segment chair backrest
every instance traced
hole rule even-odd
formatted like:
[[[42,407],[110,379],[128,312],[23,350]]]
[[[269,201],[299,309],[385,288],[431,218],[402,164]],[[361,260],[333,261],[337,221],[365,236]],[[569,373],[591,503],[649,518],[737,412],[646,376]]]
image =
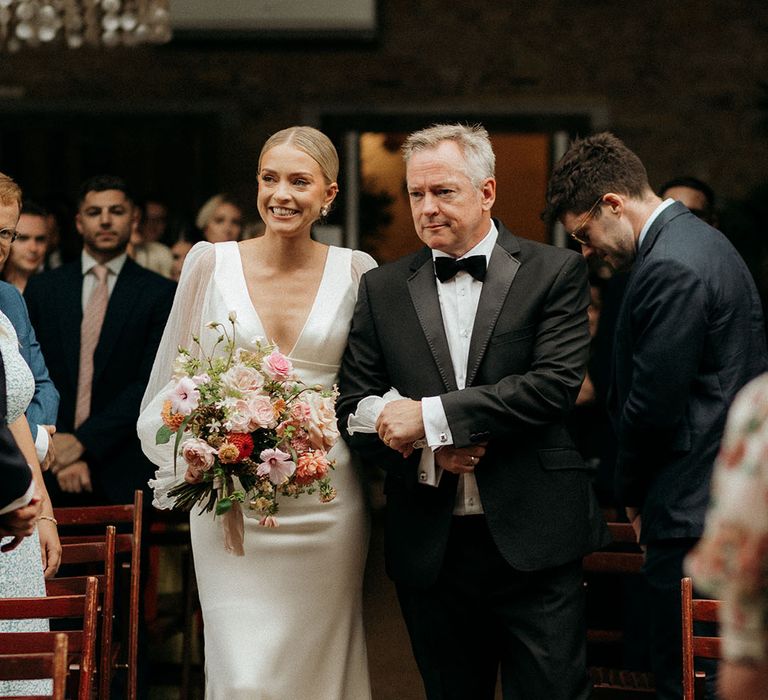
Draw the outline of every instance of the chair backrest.
[[[90,699],[95,665],[95,648],[96,640],[98,583],[96,577],[88,577],[84,593],[30,598],[0,598],[0,619],[77,619],[71,630],[63,632],[67,638],[67,654],[71,663],[76,664],[79,668],[78,692],[77,697],[81,699]],[[49,650],[57,632],[10,632],[0,634],[0,655],[12,654],[23,648],[31,654]]]
[[[594,698],[608,698],[651,697],[655,696],[653,676],[649,673],[616,668],[621,662],[624,639],[623,624],[623,602],[626,596],[626,578],[640,575],[645,556],[637,543],[635,533],[630,524],[625,522],[608,522],[607,526],[613,540],[605,548],[584,557],[583,564],[588,600],[588,626],[587,633],[589,661]]]
[[[100,638],[98,659],[99,671],[99,697],[108,700],[112,676],[113,652],[113,630],[115,606],[116,529],[114,525],[108,525],[100,541],[91,536],[87,542],[66,542],[62,544],[62,563],[67,565],[80,564],[87,566],[89,574],[93,574],[92,566],[96,566],[100,572],[96,577],[99,583]],[[62,595],[84,593],[88,576],[72,576],[52,579],[46,582],[47,595]]]
[[[688,577],[684,577],[681,582],[682,616],[683,690],[684,700],[694,700],[703,696],[704,686],[704,676],[695,671],[694,658],[721,659],[720,639],[716,636],[697,635],[694,630],[694,622],[717,624],[720,601],[711,599],[698,599],[693,597],[693,587],[692,580]]]
[[[68,665],[68,639],[66,633],[54,633],[49,650],[44,651],[28,650],[22,645],[17,645],[15,653],[0,654],[0,680],[19,680],[52,679],[52,693],[49,697],[55,700],[64,700]]]
[[[98,534],[88,533],[95,527],[107,525],[117,525],[116,548],[117,553],[130,553],[130,564],[124,564],[121,570],[127,574],[128,603],[121,628],[124,644],[125,661],[119,665],[127,668],[126,689],[127,700],[135,700],[137,691],[138,637],[140,606],[140,590],[143,493],[137,490],[134,495],[134,503],[125,505],[55,508],[54,515],[58,522],[62,547],[76,543],[91,542],[100,538]],[[120,533],[119,524],[130,524],[130,533]],[[78,534],[70,534],[73,530]]]

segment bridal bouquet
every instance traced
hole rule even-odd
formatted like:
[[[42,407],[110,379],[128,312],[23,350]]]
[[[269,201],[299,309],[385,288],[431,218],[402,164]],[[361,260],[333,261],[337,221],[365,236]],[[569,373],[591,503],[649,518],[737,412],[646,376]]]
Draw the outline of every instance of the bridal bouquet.
[[[173,508],[187,511],[199,503],[201,510],[225,517],[226,548],[242,554],[243,528],[241,504],[246,503],[261,515],[260,525],[277,528],[278,496],[297,497],[305,493],[318,493],[321,502],[330,502],[337,495],[328,475],[334,464],[326,455],[339,437],[334,407],[337,391],[325,391],[321,386],[307,386],[296,378],[290,360],[273,345],[257,342],[253,351],[235,347],[236,314],[232,311],[229,315],[230,330],[224,323],[212,322],[207,326],[220,334],[213,349],[199,359],[181,347],[174,368],[174,384],[162,407],[162,427],[157,431],[156,444],[165,444],[174,439],[174,471],[179,455],[193,478],[172,488],[168,493],[175,499]],[[216,349],[223,344],[223,351],[214,356]],[[193,341],[202,349],[198,337]]]

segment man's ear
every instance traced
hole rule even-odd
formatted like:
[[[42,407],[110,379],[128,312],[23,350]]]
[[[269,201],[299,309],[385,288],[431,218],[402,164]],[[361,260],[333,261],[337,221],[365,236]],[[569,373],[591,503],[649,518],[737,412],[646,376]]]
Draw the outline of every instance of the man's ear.
[[[608,192],[603,196],[602,200],[604,204],[607,204],[611,212],[620,216],[623,215],[625,206],[625,196],[614,192]]]
[[[489,211],[492,207],[495,201],[496,193],[496,182],[494,178],[487,178],[480,186],[482,209],[485,211]]]

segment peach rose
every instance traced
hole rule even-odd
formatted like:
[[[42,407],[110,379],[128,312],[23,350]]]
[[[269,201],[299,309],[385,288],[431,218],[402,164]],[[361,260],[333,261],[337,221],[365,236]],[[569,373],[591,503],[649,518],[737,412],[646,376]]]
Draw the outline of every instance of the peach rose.
[[[309,440],[315,448],[327,451],[335,444],[339,437],[335,408],[335,402],[333,397],[325,397],[315,392],[305,393],[306,401],[309,406],[311,419],[308,426]]]
[[[259,428],[272,428],[276,426],[277,420],[274,408],[268,396],[261,395],[257,395],[252,397],[247,401],[251,427],[247,432],[251,432]]]
[[[205,441],[198,438],[190,438],[181,444],[181,452],[182,456],[192,470],[199,471],[207,471],[213,466],[217,452]]]
[[[264,378],[262,374],[255,369],[244,365],[233,365],[231,368],[221,375],[221,380],[224,387],[233,391],[244,394],[248,392],[260,390],[264,383]]]

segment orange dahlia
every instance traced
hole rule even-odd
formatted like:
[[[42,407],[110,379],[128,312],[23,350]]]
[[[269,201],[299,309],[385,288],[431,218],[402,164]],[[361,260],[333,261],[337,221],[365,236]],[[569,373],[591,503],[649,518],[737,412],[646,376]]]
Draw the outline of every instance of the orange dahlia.
[[[166,400],[163,405],[161,414],[164,425],[174,432],[178,430],[185,418],[185,416],[181,414],[175,413],[172,410],[172,403],[170,400]]]

